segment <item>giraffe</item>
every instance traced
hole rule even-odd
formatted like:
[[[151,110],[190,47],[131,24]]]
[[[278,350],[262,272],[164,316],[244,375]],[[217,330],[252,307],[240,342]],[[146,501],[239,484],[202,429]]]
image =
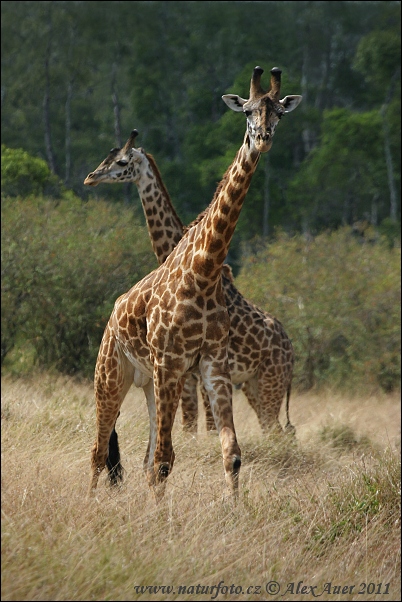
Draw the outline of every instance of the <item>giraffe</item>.
[[[271,89],[266,93],[261,86],[262,67],[255,67],[250,84],[250,98],[245,100],[236,95],[223,95],[224,101],[232,110],[246,112],[247,127],[243,142],[217,189],[204,217],[187,231],[163,263],[117,299],[104,332],[96,361],[94,383],[96,406],[96,439],[92,450],[89,495],[94,495],[100,474],[106,465],[110,438],[123,401],[132,383],[143,388],[146,396],[150,423],[149,443],[144,463],[149,485],[153,489],[157,502],[163,497],[167,478],[173,467],[175,457],[172,442],[172,428],[186,373],[198,370],[208,396],[220,440],[225,479],[230,493],[237,497],[241,458],[241,451],[237,441],[232,412],[232,388],[227,350],[230,322],[222,287],[221,272],[243,203],[261,154],[270,150],[276,126],[283,114],[294,109],[302,98],[298,96],[288,96],[279,101],[281,71],[277,68],[271,69]]]
[[[295,432],[289,420],[289,401],[294,359],[293,347],[281,323],[274,317],[260,309],[242,296],[235,286],[230,265],[224,264],[222,268],[222,284],[230,319],[228,355],[232,384],[240,385],[249,403],[257,415],[261,429],[265,432],[272,428],[283,433],[278,417],[284,394],[287,393],[286,419],[285,432]],[[122,149],[113,148],[100,164],[84,181],[84,185],[95,186],[102,183],[134,182],[137,186],[153,249],[159,264],[163,263],[188,228],[184,226],[177,214],[154,158],[142,148],[134,148],[138,132],[135,128]],[[183,429],[197,433],[197,418],[198,406],[196,373],[189,373],[186,378],[181,400]],[[200,381],[200,388],[205,410],[207,431],[216,430],[208,398]],[[203,212],[196,220],[205,216]]]

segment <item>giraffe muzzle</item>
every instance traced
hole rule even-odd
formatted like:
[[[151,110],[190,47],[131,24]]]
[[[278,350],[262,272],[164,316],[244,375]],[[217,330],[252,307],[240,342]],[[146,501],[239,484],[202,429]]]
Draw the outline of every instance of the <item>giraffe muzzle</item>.
[[[91,186],[96,186],[98,185],[98,181],[91,179],[94,177],[95,173],[96,172],[91,172],[93,173],[88,174],[84,181],[84,185]]]
[[[271,149],[273,141],[272,140],[272,136],[269,132],[265,134],[257,134],[257,135],[255,139],[255,145],[257,150],[262,153],[269,151]]]

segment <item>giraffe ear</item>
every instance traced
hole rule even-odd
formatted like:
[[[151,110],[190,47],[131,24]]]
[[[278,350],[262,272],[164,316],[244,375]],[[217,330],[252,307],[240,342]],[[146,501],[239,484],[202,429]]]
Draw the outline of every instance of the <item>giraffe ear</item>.
[[[248,101],[235,94],[227,94],[222,96],[223,101],[228,105],[228,107],[237,112],[243,112],[243,105]]]
[[[289,95],[278,101],[285,109],[285,113],[288,113],[292,111],[298,106],[302,99],[302,96],[298,95]]]
[[[140,162],[143,160],[145,153],[144,149],[140,147],[138,148],[133,147],[130,150],[129,156],[130,160],[134,160],[136,162]]]

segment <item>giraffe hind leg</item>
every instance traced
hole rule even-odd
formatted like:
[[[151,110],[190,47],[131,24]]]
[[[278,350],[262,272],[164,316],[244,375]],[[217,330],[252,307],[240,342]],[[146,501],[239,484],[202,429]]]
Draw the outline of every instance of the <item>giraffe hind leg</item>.
[[[88,496],[92,497],[97,487],[100,474],[107,465],[109,472],[109,483],[118,482],[118,475],[122,474],[117,434],[115,428],[116,421],[123,401],[133,381],[134,373],[133,367],[119,349],[113,335],[106,329],[101,346],[103,352],[98,354],[98,358],[95,370],[95,391],[97,422],[97,433],[91,456],[91,462],[92,472]]]
[[[272,378],[268,378],[264,371],[260,369],[259,373],[247,381],[243,383],[242,388],[248,402],[255,412],[257,416],[261,429],[264,434],[273,433],[283,434],[283,430],[279,421],[279,413],[283,397],[282,393],[272,389]]]
[[[91,460],[92,474],[88,494],[89,498],[93,496],[98,484],[99,477],[105,467],[107,466],[109,473],[109,482],[112,483],[111,475],[108,463],[108,459],[110,455],[109,446],[110,439],[114,438],[113,433],[117,434],[112,426],[112,431],[106,433],[106,428],[98,429],[97,438],[93,446],[91,456]],[[115,479],[115,474],[113,470],[116,466],[110,460],[111,469]],[[116,460],[116,450],[113,450],[114,455]],[[118,448],[118,442],[117,445],[118,455],[120,456]],[[117,443],[117,438],[115,440]]]
[[[260,368],[258,375],[258,394],[260,402],[260,411],[259,418],[263,432],[273,432],[281,435],[294,433],[295,429],[289,419],[289,406],[291,386],[291,374],[282,372],[284,370],[278,370],[278,366],[271,366],[268,364],[263,364]],[[279,422],[279,413],[286,393],[286,415],[287,423],[284,429]]]
[[[201,379],[200,384],[200,389],[201,395],[203,402],[205,413],[206,428],[207,432],[212,432],[217,431],[213,414],[208,394],[205,387]]]
[[[183,430],[190,433],[197,433],[198,421],[198,403],[197,386],[198,380],[196,375],[192,373],[188,373],[185,378],[181,398],[182,422]]]
[[[286,394],[286,414],[287,422],[285,426],[285,433],[290,435],[294,437],[296,436],[296,429],[294,425],[290,423],[289,413],[289,409],[291,390],[291,382],[290,382],[287,389]]]

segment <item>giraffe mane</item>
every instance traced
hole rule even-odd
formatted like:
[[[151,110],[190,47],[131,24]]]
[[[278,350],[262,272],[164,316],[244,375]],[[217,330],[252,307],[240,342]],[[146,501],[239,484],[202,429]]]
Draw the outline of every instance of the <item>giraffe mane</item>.
[[[234,278],[232,269],[230,265],[226,263],[225,262],[222,266],[222,276],[226,278],[230,283],[234,283]]]
[[[229,178],[229,173],[231,169],[231,166],[229,166],[224,175],[222,179],[217,186],[213,197],[210,203],[191,223],[184,227],[183,231],[185,233],[191,228],[199,223],[205,216],[215,201],[216,198],[220,193],[222,189],[226,184],[226,183]],[[235,161],[239,152],[239,150],[236,154]]]
[[[171,201],[171,198],[165,185],[162,179],[162,177],[155,161],[154,157],[149,153],[145,152],[146,157],[150,163],[153,170],[159,186],[163,192],[170,205],[171,212],[172,212],[177,220],[181,225],[183,232],[184,233],[188,228],[185,227],[178,215]]]
[[[194,226],[198,224],[204,217],[207,212],[208,212],[209,206],[201,212],[194,220],[187,225],[186,224],[183,228],[184,234]]]

